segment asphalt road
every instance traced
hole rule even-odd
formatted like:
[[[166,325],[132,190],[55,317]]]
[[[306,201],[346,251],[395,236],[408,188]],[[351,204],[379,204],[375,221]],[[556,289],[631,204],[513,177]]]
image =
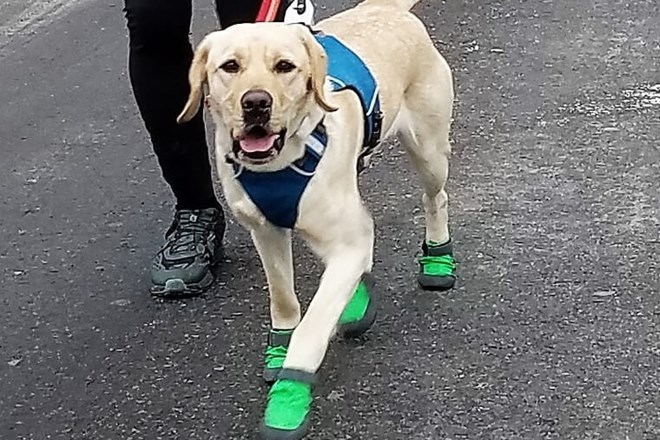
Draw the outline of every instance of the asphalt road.
[[[425,1],[417,8],[455,72],[457,93],[451,185],[451,223],[460,265],[460,283],[450,294],[424,293],[415,286],[415,257],[422,235],[420,194],[411,167],[397,146],[385,146],[376,164],[361,181],[378,226],[375,273],[382,305],[377,326],[360,342],[335,341],[321,372],[310,439],[417,439],[574,439],[649,440],[660,439],[660,7],[655,0],[506,0]],[[126,39],[120,1],[84,0],[17,26],[15,7],[0,8],[4,31],[0,36],[0,439],[255,439],[267,389],[258,379],[268,315],[264,278],[248,236],[233,222],[227,233],[227,257],[219,272],[220,283],[201,299],[163,303],[148,296],[148,264],[171,217],[171,197],[162,180],[139,119],[126,76]],[[318,268],[298,245],[298,287],[306,299],[316,284]],[[210,2],[198,2],[195,39],[214,25]],[[335,1],[330,9],[341,9],[353,1]]]

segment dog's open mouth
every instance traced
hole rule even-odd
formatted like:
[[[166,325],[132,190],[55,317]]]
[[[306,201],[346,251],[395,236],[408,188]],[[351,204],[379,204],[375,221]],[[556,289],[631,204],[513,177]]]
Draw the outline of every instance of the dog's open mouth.
[[[249,162],[257,164],[266,163],[276,157],[283,148],[286,137],[286,129],[276,133],[261,125],[255,125],[248,128],[239,136],[234,140],[233,147],[233,151],[237,158]]]

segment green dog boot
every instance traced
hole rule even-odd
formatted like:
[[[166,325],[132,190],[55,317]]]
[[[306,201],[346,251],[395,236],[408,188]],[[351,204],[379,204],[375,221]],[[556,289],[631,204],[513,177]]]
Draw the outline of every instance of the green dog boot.
[[[339,320],[339,332],[345,337],[358,337],[365,333],[373,324],[376,318],[376,304],[372,293],[373,289],[373,277],[365,275],[358,285],[349,303],[344,310]]]
[[[274,383],[277,379],[285,360],[289,344],[293,330],[270,330],[268,340],[265,356],[265,366],[262,375],[264,381],[270,384]]]
[[[365,276],[356,289],[351,300],[340,317],[339,324],[339,332],[345,337],[358,337],[365,333],[372,325],[376,318],[376,305],[373,297],[370,293],[373,289],[373,277]],[[262,375],[265,382],[271,384],[277,380],[286,356],[293,330],[270,330],[265,356],[265,366]]]
[[[455,273],[456,267],[456,263],[453,257],[453,248],[451,240],[444,244],[439,244],[435,242],[424,242],[422,246],[423,255],[419,258],[420,270],[418,281],[421,287],[426,290],[435,290],[440,291],[447,290],[453,287],[456,279]]]
[[[305,436],[309,428],[311,407],[313,400],[312,391],[314,380],[314,374],[296,370],[282,369],[277,380],[270,390],[261,432],[264,440],[300,440]]]

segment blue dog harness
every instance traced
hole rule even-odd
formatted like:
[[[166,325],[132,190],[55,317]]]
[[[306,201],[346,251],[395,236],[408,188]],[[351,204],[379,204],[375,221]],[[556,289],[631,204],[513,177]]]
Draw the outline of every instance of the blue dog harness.
[[[371,153],[380,141],[382,125],[382,114],[380,110],[380,102],[378,85],[375,78],[362,59],[335,37],[318,33],[315,37],[328,54],[328,77],[333,87],[333,91],[348,89],[356,93],[362,105],[364,118],[364,133],[362,157]]]
[[[297,220],[299,204],[303,193],[313,176],[328,144],[326,130],[321,121],[307,140],[303,157],[284,169],[272,172],[257,172],[246,169],[233,162],[235,176],[252,201],[272,224],[280,227],[293,229]],[[365,120],[363,147],[358,160],[358,173],[364,169],[364,161],[373,151],[380,141],[382,126],[378,85],[373,75],[362,59],[335,37],[318,33],[314,37],[322,45],[328,56],[328,77],[335,92],[347,89],[356,93],[362,105]]]

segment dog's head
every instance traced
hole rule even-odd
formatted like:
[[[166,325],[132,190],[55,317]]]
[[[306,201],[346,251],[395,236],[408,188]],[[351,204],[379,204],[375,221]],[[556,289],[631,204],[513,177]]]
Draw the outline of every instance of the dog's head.
[[[210,110],[216,124],[227,136],[227,145],[220,145],[223,154],[231,154],[237,161],[254,166],[268,164],[278,157],[287,143],[287,139],[294,136],[307,116],[322,111],[334,111],[325,96],[324,87],[327,65],[326,54],[307,28],[299,25],[286,25],[279,23],[240,24],[208,35],[200,44],[195,53],[189,75],[191,89],[188,101],[178,119],[179,123],[188,122],[199,110],[205,85],[207,85],[206,105]]]

